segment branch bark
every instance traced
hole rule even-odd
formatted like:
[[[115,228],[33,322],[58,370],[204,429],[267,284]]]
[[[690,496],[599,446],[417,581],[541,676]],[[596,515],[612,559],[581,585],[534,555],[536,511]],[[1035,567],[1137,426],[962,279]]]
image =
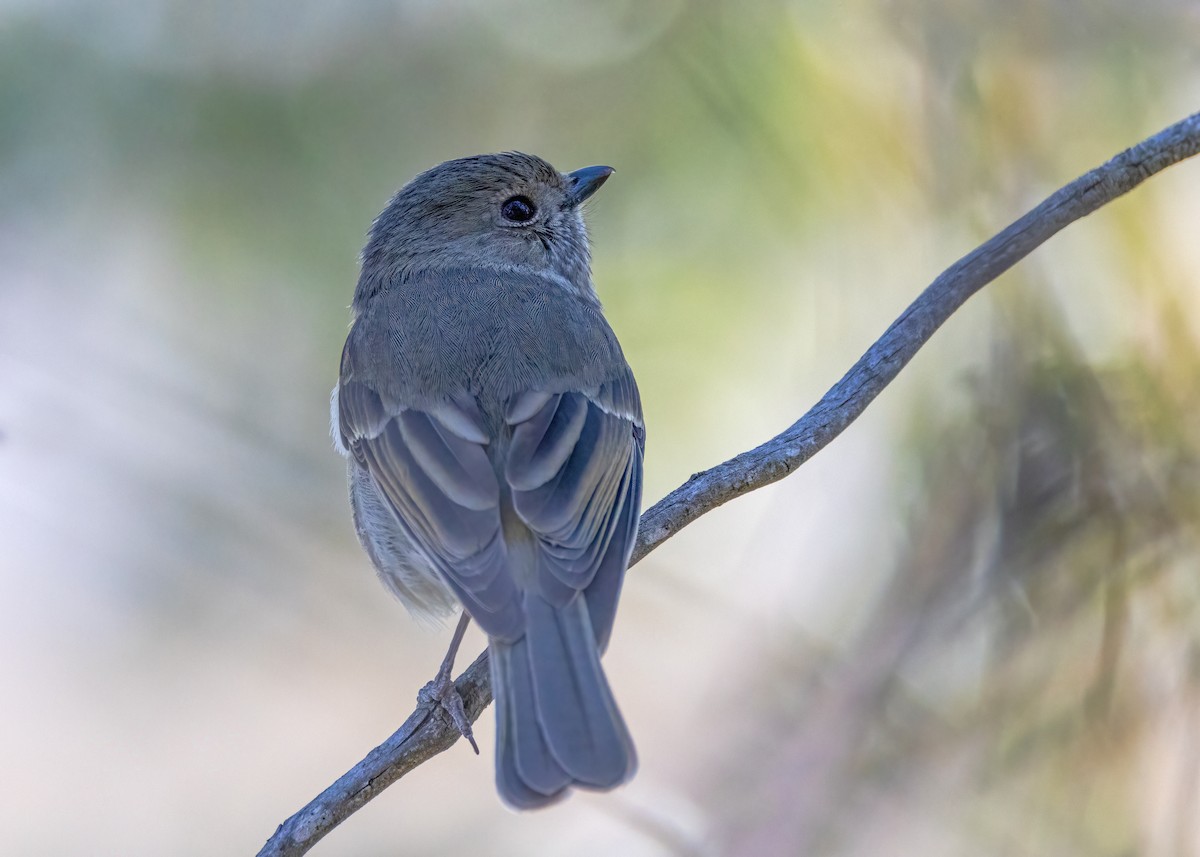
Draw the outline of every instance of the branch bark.
[[[971,296],[991,282],[1064,227],[1100,208],[1169,166],[1200,153],[1200,116],[1198,112],[1128,149],[1064,187],[937,277],[849,370],[805,415],[771,440],[691,478],[643,514],[631,566],[703,514],[743,494],[782,479],[818,452],[853,422],[943,324]],[[258,857],[297,857],[308,852],[320,839],[393,782],[458,741],[459,733],[440,709],[423,702],[391,737],[281,826],[261,850]],[[486,651],[455,682],[472,723],[492,701]]]

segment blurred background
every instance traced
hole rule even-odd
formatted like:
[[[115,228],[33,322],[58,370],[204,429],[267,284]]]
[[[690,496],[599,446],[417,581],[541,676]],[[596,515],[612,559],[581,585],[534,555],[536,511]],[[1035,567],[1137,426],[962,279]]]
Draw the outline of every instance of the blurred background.
[[[441,659],[450,629],[420,628],[378,583],[352,532],[340,461],[328,443],[328,408],[365,230],[394,190],[418,171],[450,157],[513,148],[541,154],[563,170],[604,162],[618,171],[590,206],[597,286],[641,384],[648,426],[647,504],[701,470],[762,441],[799,417],[937,273],[1062,184],[1200,106],[1200,7],[1192,0],[896,0],[535,2],[531,0],[184,2],[180,0],[0,1],[0,814],[4,853],[28,855],[253,855],[278,825],[394,730]],[[527,816],[505,811],[493,792],[491,712],[480,722],[481,759],[461,743],[399,782],[320,843],[313,854],[760,855],[1200,855],[1200,161],[1175,168],[1060,235],[962,309],[855,425],[795,476],[707,515],[631,571],[607,667],[640,749],[641,771],[629,788]]]

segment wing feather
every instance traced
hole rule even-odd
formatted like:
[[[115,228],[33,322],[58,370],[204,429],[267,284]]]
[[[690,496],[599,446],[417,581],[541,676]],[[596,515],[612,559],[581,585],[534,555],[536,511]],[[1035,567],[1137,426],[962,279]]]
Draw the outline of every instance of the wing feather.
[[[619,589],[636,534],[642,474],[642,428],[636,386],[620,379],[591,393],[566,392],[543,398],[524,394],[507,409],[509,422],[516,421],[504,473],[512,494],[513,509],[537,538],[537,579],[541,596],[554,605],[563,606],[581,591],[586,595],[597,640],[607,639]],[[597,596],[595,607],[590,593],[595,588]]]
[[[339,395],[341,433],[358,461],[365,467],[394,513],[398,522],[488,635],[511,640],[519,637],[525,625],[519,590],[508,568],[507,552],[500,526],[500,487],[485,450],[487,435],[472,403],[437,408],[431,413],[402,407],[386,408],[378,394],[361,382],[344,382]]]

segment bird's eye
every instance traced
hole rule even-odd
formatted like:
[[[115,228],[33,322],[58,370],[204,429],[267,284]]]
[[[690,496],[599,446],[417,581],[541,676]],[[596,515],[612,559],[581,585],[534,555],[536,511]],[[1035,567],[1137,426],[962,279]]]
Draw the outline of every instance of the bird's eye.
[[[533,219],[536,213],[536,207],[528,197],[521,195],[508,198],[501,206],[501,215],[508,221],[515,223],[526,223]]]

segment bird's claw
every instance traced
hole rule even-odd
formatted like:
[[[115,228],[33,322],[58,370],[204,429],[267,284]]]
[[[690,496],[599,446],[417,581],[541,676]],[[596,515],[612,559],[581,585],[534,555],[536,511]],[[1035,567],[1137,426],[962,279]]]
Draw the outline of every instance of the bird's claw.
[[[480,753],[470,721],[466,714],[463,701],[456,688],[449,670],[439,670],[435,679],[426,684],[418,693],[418,701],[427,704],[436,704],[444,710],[457,730],[469,743],[476,755]]]

